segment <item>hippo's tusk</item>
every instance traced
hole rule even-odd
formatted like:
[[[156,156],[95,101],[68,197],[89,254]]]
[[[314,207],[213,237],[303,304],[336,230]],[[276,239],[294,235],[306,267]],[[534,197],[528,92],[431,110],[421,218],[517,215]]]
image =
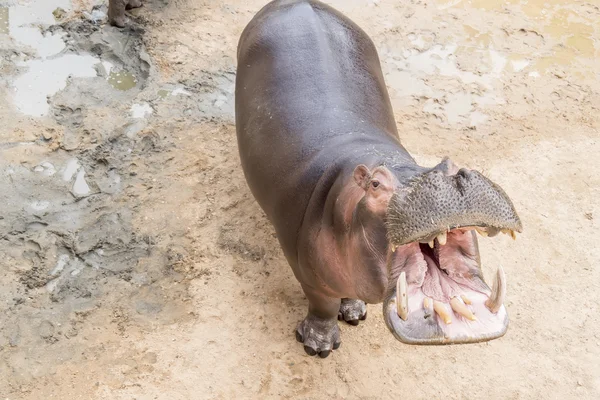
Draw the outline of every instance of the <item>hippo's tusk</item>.
[[[397,281],[396,290],[396,297],[397,311],[398,315],[401,319],[406,321],[408,316],[408,306],[407,287],[406,274],[403,270],[400,275]]]
[[[443,321],[447,324],[451,324],[452,323],[452,319],[445,306],[442,302],[434,300],[433,303],[433,307],[435,311]]]
[[[472,302],[466,295],[462,295],[460,296],[464,303],[471,306]]]
[[[489,298],[485,303],[485,306],[494,314],[498,312],[504,301],[506,293],[506,281],[505,274],[503,270],[502,266],[499,266],[493,286],[491,294]]]
[[[462,316],[472,321],[476,321],[477,319],[473,313],[471,311],[459,297],[453,297],[450,301],[451,309],[452,307],[453,311]]]

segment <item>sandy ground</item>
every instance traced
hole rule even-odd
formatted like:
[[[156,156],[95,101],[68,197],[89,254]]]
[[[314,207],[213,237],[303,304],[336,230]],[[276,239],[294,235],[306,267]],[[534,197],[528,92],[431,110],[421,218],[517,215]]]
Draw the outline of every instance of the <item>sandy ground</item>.
[[[380,305],[369,305],[368,320],[356,327],[342,324],[342,347],[325,360],[308,357],[292,334],[308,304],[282,255],[272,229],[249,192],[239,166],[233,119],[233,88],[237,39],[245,25],[265,1],[154,0],[132,13],[131,28],[120,31],[102,24],[104,2],[55,0],[0,0],[0,311],[0,399],[158,399],[307,398],[600,399],[600,249],[595,238],[600,218],[600,134],[600,64],[600,2],[492,0],[455,1],[329,0],[368,32],[378,47],[404,145],[423,165],[432,165],[447,155],[460,164],[483,171],[510,194],[525,226],[516,243],[505,237],[480,241],[486,278],[502,263],[509,279],[507,308],[512,321],[506,337],[484,344],[443,347],[412,347],[397,342],[384,325]],[[42,74],[53,68],[59,82]]]

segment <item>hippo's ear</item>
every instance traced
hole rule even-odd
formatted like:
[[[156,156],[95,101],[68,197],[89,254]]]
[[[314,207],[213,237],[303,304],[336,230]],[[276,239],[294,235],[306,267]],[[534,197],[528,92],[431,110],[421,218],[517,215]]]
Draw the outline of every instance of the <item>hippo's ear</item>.
[[[353,174],[355,182],[362,188],[367,191],[369,180],[370,182],[371,176],[371,171],[365,165],[361,164],[355,168],[355,169]]]

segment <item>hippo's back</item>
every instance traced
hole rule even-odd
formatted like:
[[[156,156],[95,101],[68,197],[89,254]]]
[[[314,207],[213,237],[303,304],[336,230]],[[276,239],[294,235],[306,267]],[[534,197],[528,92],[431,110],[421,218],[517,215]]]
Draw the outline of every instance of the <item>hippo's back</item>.
[[[309,0],[278,0],[268,4],[256,15],[243,32],[238,47],[238,64],[236,88],[236,123],[241,162],[249,185],[257,200],[275,227],[287,258],[295,251],[295,237],[301,225],[308,202],[319,180],[336,174],[330,170],[340,167],[339,159],[361,153],[368,144],[393,142],[398,145],[397,133],[392,111],[375,47],[366,34],[348,18],[322,3]]]

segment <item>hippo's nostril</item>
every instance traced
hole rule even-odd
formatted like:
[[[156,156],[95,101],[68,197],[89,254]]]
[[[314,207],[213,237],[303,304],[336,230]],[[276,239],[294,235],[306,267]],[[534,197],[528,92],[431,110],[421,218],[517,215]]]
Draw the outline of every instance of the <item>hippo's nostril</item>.
[[[467,182],[471,181],[472,176],[472,172],[464,168],[462,168],[456,173],[455,178],[455,182],[456,186],[463,196],[466,189],[466,187],[470,184]]]
[[[456,175],[466,179],[468,179],[472,178],[473,174],[473,172],[465,168],[461,168],[456,174]]]

